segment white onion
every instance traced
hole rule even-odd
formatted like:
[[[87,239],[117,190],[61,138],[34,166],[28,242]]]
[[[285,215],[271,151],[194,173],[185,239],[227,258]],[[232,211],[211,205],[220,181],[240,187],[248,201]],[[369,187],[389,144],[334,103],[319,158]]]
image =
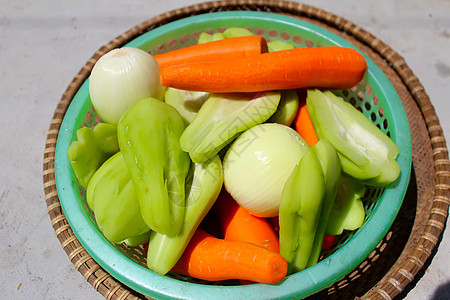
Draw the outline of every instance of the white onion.
[[[251,214],[262,217],[273,217],[278,215],[278,210],[282,192],[285,183],[296,165],[305,152],[309,149],[309,145],[303,140],[297,132],[288,126],[272,123],[257,125],[243,133],[232,145],[227,152],[224,161],[224,184],[226,189],[236,201]]]
[[[105,123],[116,124],[122,115],[131,105],[140,100],[151,97],[162,100],[164,91],[159,79],[159,66],[154,58],[148,53],[140,49],[131,47],[122,47],[124,48],[115,49],[107,53],[100,58],[95,65],[91,73],[89,80],[89,90],[92,103],[96,111]]]

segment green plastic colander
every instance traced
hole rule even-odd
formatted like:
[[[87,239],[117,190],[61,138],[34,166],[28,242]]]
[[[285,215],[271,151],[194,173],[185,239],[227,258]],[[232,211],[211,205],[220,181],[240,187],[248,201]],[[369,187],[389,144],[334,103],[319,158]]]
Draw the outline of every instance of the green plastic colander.
[[[350,90],[340,91],[341,96],[358,108],[397,144],[400,150],[397,160],[401,167],[400,177],[386,188],[369,188],[363,200],[365,205],[366,217],[364,224],[358,231],[346,233],[339,237],[335,246],[323,254],[323,259],[316,265],[298,273],[288,276],[278,284],[272,285],[263,284],[241,285],[236,281],[216,282],[208,282],[173,274],[162,276],[151,271],[145,267],[145,254],[141,247],[131,248],[110,243],[98,229],[92,212],[87,206],[85,198],[85,190],[78,184],[67,156],[67,149],[76,138],[76,131],[83,126],[92,126],[100,121],[93,108],[89,96],[89,83],[87,79],[73,99],[66,113],[58,135],[55,160],[55,172],[58,195],[65,215],[74,233],[88,253],[111,275],[132,289],[144,295],[159,299],[203,299],[207,298],[222,299],[289,299],[309,296],[325,288],[343,277],[354,269],[372,252],[387,233],[401,206],[410,178],[412,155],[410,131],[405,111],[395,90],[378,66],[366,56],[368,67],[365,77],[358,85]],[[356,48],[344,39],[320,27],[298,19],[277,14],[245,11],[237,12],[220,12],[198,15],[172,22],[147,32],[130,42],[125,46],[137,47],[155,54],[187,46],[197,42],[198,35],[202,32],[219,32],[229,27],[244,27],[270,40],[279,39],[293,44],[297,47],[340,46]]]

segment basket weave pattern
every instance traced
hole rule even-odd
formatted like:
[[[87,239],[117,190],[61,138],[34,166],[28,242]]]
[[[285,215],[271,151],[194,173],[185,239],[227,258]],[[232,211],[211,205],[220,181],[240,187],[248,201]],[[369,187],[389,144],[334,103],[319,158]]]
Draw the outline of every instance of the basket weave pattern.
[[[67,109],[79,88],[88,77],[95,63],[102,55],[115,48],[120,47],[141,34],[172,21],[198,14],[227,10],[242,10],[263,11],[289,15],[314,23],[343,37],[355,45],[372,59],[383,71],[396,89],[405,108],[411,129],[413,152],[413,166],[411,182],[399,215],[387,235],[376,249],[365,261],[346,277],[310,298],[328,298],[392,299],[404,291],[426,264],[438,244],[447,220],[450,190],[450,165],[446,143],[440,123],[430,100],[419,80],[413,73],[401,56],[380,40],[360,27],[340,17],[320,9],[295,2],[263,0],[253,1],[243,1],[235,0],[209,2],[186,7],[165,13],[140,24],[117,37],[97,51],[87,62],[66,89],[56,108],[48,130],[44,153],[43,168],[44,190],[48,213],[56,235],[65,251],[75,267],[93,287],[107,299],[139,299],[144,297],[120,283],[98,265],[82,246],[71,229],[61,208],[56,188],[54,167],[56,143],[60,127]]]

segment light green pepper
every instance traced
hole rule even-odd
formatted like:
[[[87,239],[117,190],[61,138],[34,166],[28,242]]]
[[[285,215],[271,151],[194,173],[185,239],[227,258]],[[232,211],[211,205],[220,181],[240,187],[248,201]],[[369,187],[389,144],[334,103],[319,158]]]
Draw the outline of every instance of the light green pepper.
[[[200,33],[197,43],[199,44],[208,43],[206,42],[210,42],[214,39],[213,38],[212,34],[210,34],[206,32],[201,32],[203,33]]]
[[[150,229],[149,231],[137,236],[129,237],[125,240],[124,241],[125,244],[131,247],[134,247],[148,243],[150,236],[152,231]]]
[[[285,42],[280,40],[272,40],[274,41],[270,41],[266,44],[268,44],[268,48],[269,52],[273,52],[283,50],[293,49],[294,47],[294,45],[290,43]]]
[[[152,232],[149,243],[147,257],[147,264],[150,269],[160,274],[166,274],[177,262],[201,222],[214,203],[218,196],[222,187],[223,179],[223,172],[221,160],[216,154],[210,161],[195,164],[191,169],[191,182],[187,181],[187,190],[189,191],[186,202],[186,212],[182,229],[178,236],[171,237],[163,234]]]
[[[181,148],[188,153],[194,163],[203,162],[208,160],[217,154],[222,149],[237,137],[242,132],[254,126],[265,122],[276,110],[280,100],[280,92],[262,92],[259,93],[212,94],[199,110],[195,118],[188,126],[182,135],[180,141]]]
[[[104,235],[109,241],[119,244],[128,239],[132,240],[139,236],[148,235],[150,230],[142,218],[138,199],[126,165],[121,152],[118,152],[106,161],[94,174],[87,187],[86,196],[88,204],[94,213],[97,224]]]
[[[198,44],[206,43],[208,42],[225,39],[225,36],[222,34],[224,33],[219,32],[211,34],[210,34],[206,32],[202,32],[199,36],[198,40]]]
[[[227,38],[240,37],[244,36],[248,36],[253,35],[253,33],[247,29],[242,27],[228,27],[223,33],[224,37]]]
[[[337,153],[333,146],[327,140],[320,140],[314,147],[322,167],[325,185],[325,194],[317,228],[313,246],[308,262],[307,268],[317,263],[319,259],[322,247],[324,235],[325,234],[330,215],[335,201],[341,175],[341,168],[339,158]]]
[[[183,224],[185,208],[185,179],[189,169],[190,161],[188,154],[180,149],[179,139],[185,128],[185,124],[180,115],[172,106],[152,98],[139,100],[125,112],[119,121],[117,129],[119,145],[124,157],[140,203],[143,219],[152,230],[172,236],[179,233]]]
[[[283,125],[290,126],[296,117],[299,105],[299,98],[296,90],[281,90],[281,97],[280,102],[276,111],[269,119],[268,122],[278,123]]]
[[[363,182],[368,185],[379,186],[384,186],[396,180],[400,173],[400,167],[396,160],[399,150],[396,144],[364,115],[349,103],[334,94],[330,91],[321,92],[320,90],[308,90],[307,99],[307,109],[319,139],[327,139],[335,147],[338,152],[343,172]]]
[[[186,124],[190,124],[197,114],[199,110],[203,104],[208,98],[210,94],[206,92],[199,92],[182,90],[168,87],[165,92],[165,102],[170,105],[174,107],[178,111]]]
[[[362,198],[364,195],[366,190],[366,186],[357,180],[349,176],[342,174],[340,181],[336,198],[333,205],[326,229],[326,233],[330,235],[338,235],[342,234],[343,230],[350,230],[350,231],[358,229],[364,223],[365,213],[364,206],[362,202]]]
[[[316,263],[318,259],[328,218],[335,196],[340,173],[339,162],[336,151],[326,140],[321,140],[304,154],[286,182],[283,191],[280,203],[279,218],[280,230],[279,234],[280,254],[288,261],[289,273],[300,271]]]
[[[89,181],[97,169],[110,157],[119,151],[117,136],[116,126],[104,123],[99,123],[93,129],[86,127],[79,129],[76,134],[77,136],[77,141],[72,142],[68,150],[68,157],[77,179],[81,186],[85,188],[87,187]]]

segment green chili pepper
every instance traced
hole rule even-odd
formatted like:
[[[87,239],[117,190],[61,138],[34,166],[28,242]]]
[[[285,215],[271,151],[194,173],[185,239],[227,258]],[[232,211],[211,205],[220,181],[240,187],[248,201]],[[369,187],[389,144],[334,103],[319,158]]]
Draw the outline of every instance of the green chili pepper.
[[[259,93],[212,94],[201,107],[193,121],[188,126],[182,135],[180,141],[181,148],[188,153],[194,163],[203,162],[208,160],[217,154],[222,149],[232,141],[242,132],[254,126],[265,122],[276,110],[280,100],[280,92],[262,92]]]
[[[326,229],[326,233],[330,235],[338,235],[342,234],[343,230],[356,230],[363,224],[365,216],[365,210],[361,199],[364,195],[366,190],[366,186],[352,177],[342,174],[340,181],[336,198],[331,211]]]
[[[79,129],[76,133],[77,137],[77,141],[72,142],[68,150],[68,157],[76,177],[81,186],[85,188],[87,187],[89,181],[97,169],[110,157],[119,151],[117,136],[116,126],[104,123],[99,123],[93,129],[86,127]]]
[[[189,169],[190,162],[188,154],[182,151],[179,144],[179,139],[185,128],[184,122],[177,110],[165,103],[152,98],[147,98],[137,102],[126,111],[119,121],[117,129],[119,143],[140,203],[143,219],[152,230],[172,236],[179,233],[183,224],[185,208],[185,179]]]
[[[307,109],[319,139],[326,139],[335,147],[338,152],[343,172],[353,177],[362,181],[367,185],[380,186],[386,185],[396,180],[400,172],[400,167],[396,160],[399,150],[396,144],[364,115],[349,103],[329,91],[322,92],[318,90],[308,90],[307,99]]]
[[[221,160],[217,154],[209,161],[202,163],[197,163],[191,167],[189,178],[193,181],[185,183],[189,192],[186,201],[186,212],[182,229],[179,235],[172,237],[162,234],[156,232],[152,232],[149,243],[147,257],[147,264],[150,269],[160,274],[165,274],[174,266],[181,256],[194,233],[203,219],[214,203],[218,196],[222,187],[223,179],[223,172]]]
[[[128,239],[132,240],[143,235],[148,237],[150,230],[142,218],[138,199],[126,165],[121,152],[118,152],[106,161],[94,174],[87,187],[86,196],[89,207],[93,210],[97,224],[104,235],[109,241],[119,244]]]
[[[321,140],[304,154],[286,182],[284,187],[280,204],[279,216],[280,228],[279,236],[280,246],[280,254],[287,260],[290,273],[294,273],[314,264],[318,261],[328,217],[335,197],[340,174],[339,161],[335,149],[325,140]]]

